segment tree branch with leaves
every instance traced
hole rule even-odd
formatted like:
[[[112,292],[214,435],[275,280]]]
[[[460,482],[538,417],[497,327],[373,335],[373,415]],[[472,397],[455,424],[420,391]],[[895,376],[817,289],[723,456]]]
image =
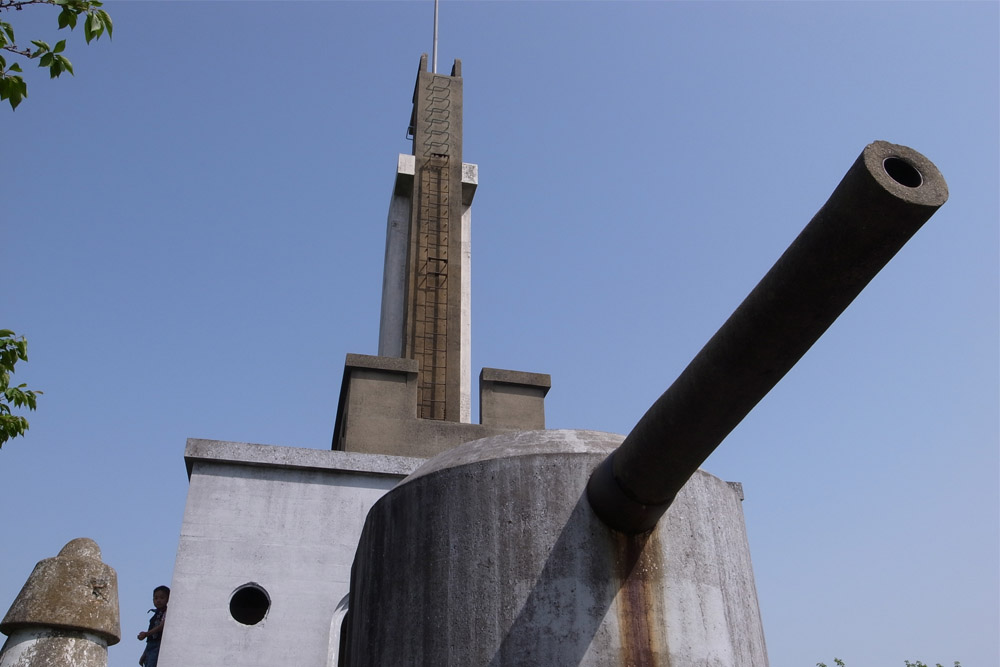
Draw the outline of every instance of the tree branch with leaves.
[[[0,19],[0,101],[7,100],[14,110],[27,95],[27,85],[23,77],[23,70],[18,59],[37,60],[39,67],[49,69],[50,78],[58,78],[64,71],[74,75],[72,64],[63,53],[66,47],[66,39],[58,41],[52,47],[44,40],[29,40],[35,48],[29,48],[17,42],[12,24],[8,20]],[[99,38],[106,32],[110,39],[113,31],[113,23],[107,12],[101,8],[103,4],[100,0],[0,0],[0,15],[5,12],[18,11],[32,5],[49,5],[60,9],[57,20],[58,28],[74,30],[82,16],[84,36],[87,43]],[[12,56],[6,54],[13,54],[14,60],[8,65],[7,59]]]
[[[12,330],[0,329],[0,447],[9,439],[23,435],[30,428],[27,419],[22,416],[12,414],[12,408],[25,408],[35,411],[37,398],[41,391],[27,389],[25,384],[10,386],[10,377],[18,361],[27,361],[27,340],[22,336],[17,336]]]

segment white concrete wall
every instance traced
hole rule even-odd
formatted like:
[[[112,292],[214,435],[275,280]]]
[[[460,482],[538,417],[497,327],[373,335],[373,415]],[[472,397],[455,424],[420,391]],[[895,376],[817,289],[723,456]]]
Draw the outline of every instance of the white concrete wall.
[[[390,202],[387,223],[379,338],[378,356],[401,357],[403,353],[403,331],[405,315],[406,285],[406,269],[408,250],[415,158],[411,155],[399,154],[393,192]]]
[[[471,205],[465,204],[463,208],[461,223],[461,272],[462,278],[461,293],[460,324],[461,338],[460,369],[460,423],[471,423],[471,264]],[[475,167],[475,165],[463,165],[463,167],[470,166]]]
[[[190,440],[185,454],[191,475],[160,658],[159,667],[275,666],[326,667],[331,644],[331,624],[338,604],[348,592],[351,565],[366,514],[373,503],[422,461],[418,459],[211,441]],[[232,618],[229,608],[232,592],[250,582],[260,585],[270,597],[271,605],[265,619],[254,626],[243,625]]]

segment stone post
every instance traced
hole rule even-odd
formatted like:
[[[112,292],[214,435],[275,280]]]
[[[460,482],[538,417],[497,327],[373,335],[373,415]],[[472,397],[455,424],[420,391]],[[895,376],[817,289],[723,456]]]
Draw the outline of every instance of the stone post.
[[[56,557],[40,561],[36,566],[0,624],[0,631],[9,636],[0,652],[0,667],[107,667],[107,647],[120,642],[120,628],[116,570],[102,562],[100,547],[90,538],[77,538],[66,544]]]

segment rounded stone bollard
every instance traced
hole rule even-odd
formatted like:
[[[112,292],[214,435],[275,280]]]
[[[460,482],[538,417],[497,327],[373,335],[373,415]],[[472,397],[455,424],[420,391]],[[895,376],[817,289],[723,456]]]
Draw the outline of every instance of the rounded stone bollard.
[[[120,642],[120,628],[116,571],[102,561],[100,547],[90,538],[77,538],[66,544],[56,557],[40,561],[36,566],[0,624],[0,631],[9,636],[0,652],[0,667],[107,667],[107,647]]]

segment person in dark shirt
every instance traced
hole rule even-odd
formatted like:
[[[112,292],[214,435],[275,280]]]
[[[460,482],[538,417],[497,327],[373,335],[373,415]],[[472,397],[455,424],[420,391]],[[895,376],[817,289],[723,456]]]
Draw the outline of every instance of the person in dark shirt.
[[[148,631],[139,632],[137,639],[146,641],[146,646],[139,660],[140,667],[156,667],[170,592],[168,586],[157,586],[153,592],[153,600],[154,608],[149,610],[154,612],[149,621]]]

